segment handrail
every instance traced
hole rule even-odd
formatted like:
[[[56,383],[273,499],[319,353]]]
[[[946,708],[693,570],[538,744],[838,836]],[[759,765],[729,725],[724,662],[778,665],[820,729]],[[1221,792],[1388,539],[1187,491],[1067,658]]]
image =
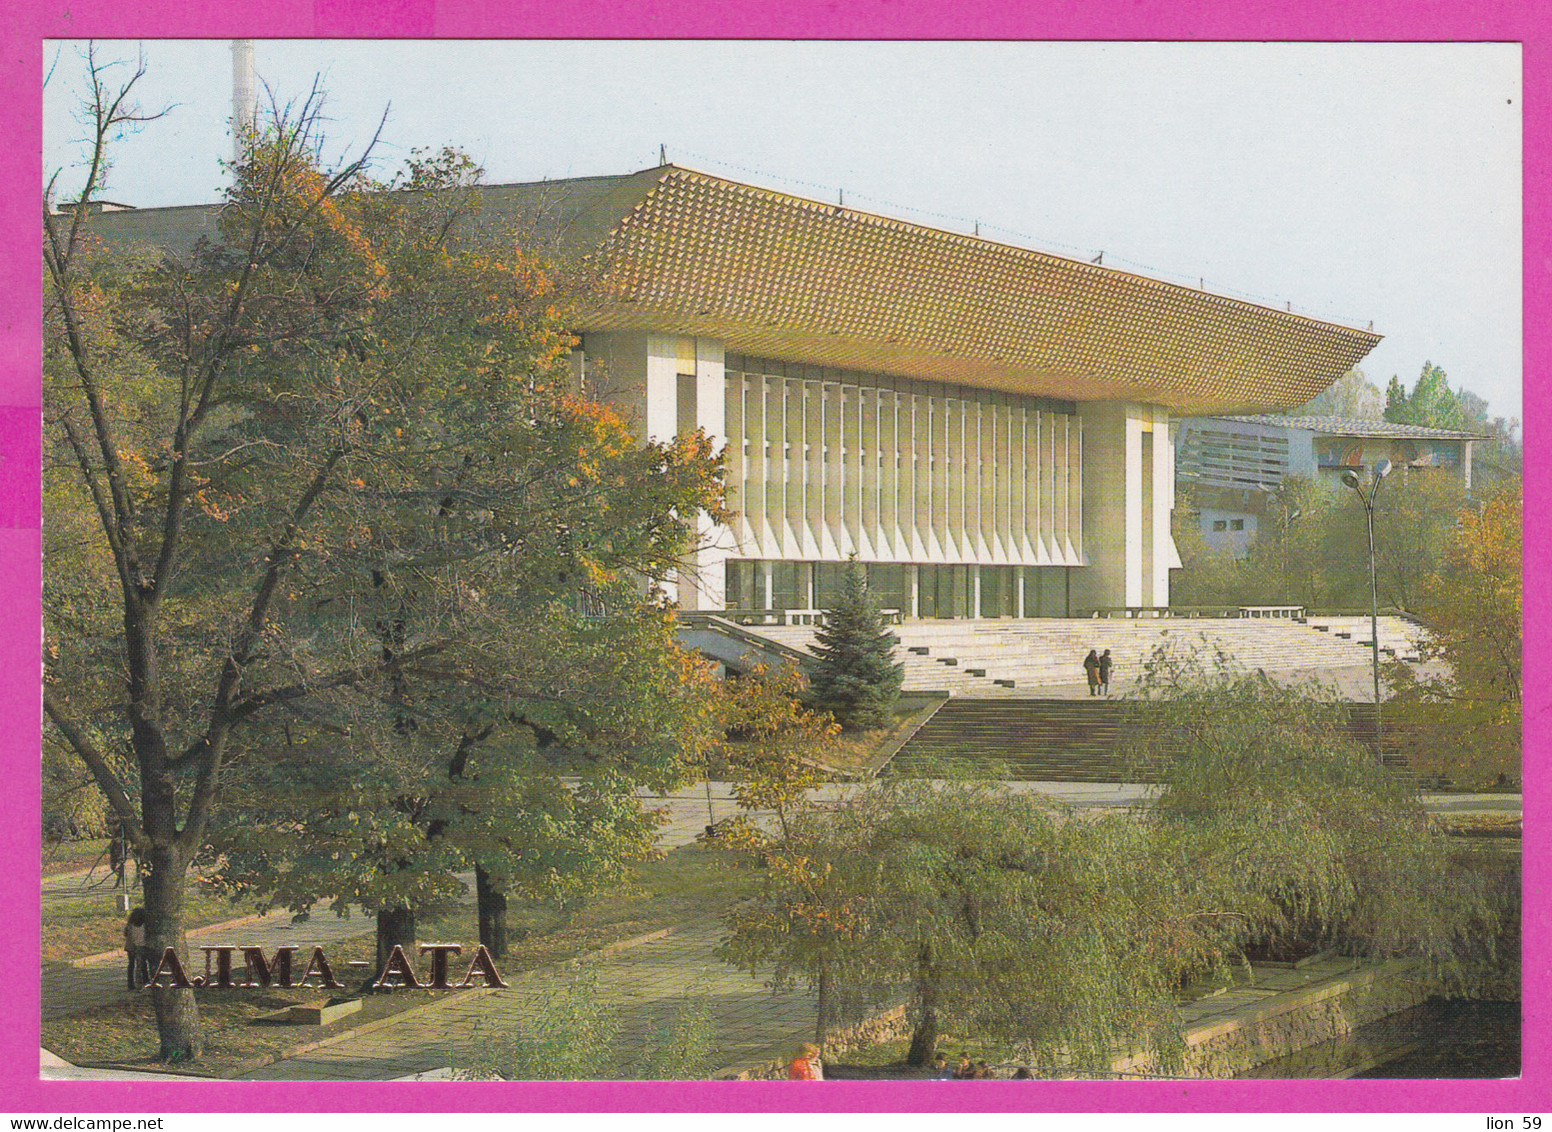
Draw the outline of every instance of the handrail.
[[[697,627],[711,628],[736,640],[793,661],[801,666],[811,664],[815,658],[805,651],[761,635],[729,620],[722,612],[700,611],[682,611],[677,615],[681,625],[688,628]]]
[[[1310,608],[1308,615],[1312,617],[1370,617],[1372,612],[1368,607],[1360,608],[1356,607],[1346,608]],[[1417,615],[1399,606],[1379,607],[1378,616],[1399,618],[1426,627]]]

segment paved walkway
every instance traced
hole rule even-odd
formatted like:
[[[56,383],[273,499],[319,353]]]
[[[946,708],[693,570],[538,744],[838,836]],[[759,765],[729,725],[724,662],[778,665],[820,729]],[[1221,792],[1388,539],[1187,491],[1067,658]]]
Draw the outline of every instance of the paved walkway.
[[[268,951],[290,942],[309,949],[374,932],[375,921],[358,913],[343,919],[323,909],[301,924],[292,924],[290,913],[283,911],[241,917],[188,930],[190,953],[197,962],[199,945],[204,942],[262,946]],[[119,1001],[125,996],[125,959],[122,952],[111,952],[69,961],[46,962],[42,967],[42,1018],[48,1019]],[[706,792],[704,784],[679,791],[660,802],[670,818],[659,834],[659,847],[667,851],[693,842],[707,824]],[[91,884],[103,877],[100,869],[94,878],[82,873],[47,878],[43,884],[45,906],[62,900],[98,897],[110,908],[115,889]],[[738,812],[730,788],[724,783],[712,783],[712,812],[717,821]],[[464,902],[474,902],[473,873],[462,876],[469,889]],[[826,789],[820,795],[832,795],[837,792]]]
[[[596,961],[597,1001],[618,1008],[623,1028],[617,1044],[626,1073],[650,1036],[662,1033],[666,1022],[685,1002],[702,1001],[711,1013],[719,1068],[786,1055],[813,1035],[815,1003],[806,989],[774,995],[762,983],[721,963],[712,953],[723,931],[716,921],[688,926],[671,935],[621,950]],[[533,1017],[541,1002],[578,975],[576,969],[562,967],[510,977],[511,988],[484,995],[450,995],[438,1003],[396,1018],[394,1025],[363,1034],[348,1032],[313,1050],[243,1075],[246,1080],[378,1080],[413,1075],[466,1060],[484,1036],[500,1034],[504,1028]]]
[[[57,874],[43,878],[41,884],[42,903],[45,908],[63,901],[95,896],[108,900],[121,891],[117,884],[117,878],[104,865]],[[132,884],[137,880],[132,864],[128,878]],[[130,889],[131,895],[140,891],[137,886]]]
[[[202,943],[263,946],[268,952],[281,945],[294,944],[306,950],[375,931],[374,921],[357,915],[345,920],[330,914],[315,915],[304,923],[292,925],[289,913],[278,912],[263,916],[253,915],[218,924],[188,930],[189,953],[197,965],[200,955],[198,948]],[[121,951],[76,960],[45,963],[42,969],[42,1018],[47,1019],[122,1000],[126,993],[126,960]],[[200,971],[189,970],[191,976]]]

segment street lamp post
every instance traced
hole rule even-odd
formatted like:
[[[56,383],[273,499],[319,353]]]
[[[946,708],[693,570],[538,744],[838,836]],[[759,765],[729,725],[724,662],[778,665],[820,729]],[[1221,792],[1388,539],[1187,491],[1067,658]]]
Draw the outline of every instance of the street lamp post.
[[[1356,471],[1348,470],[1342,474],[1342,482],[1356,492],[1365,510],[1369,553],[1369,570],[1371,585],[1371,640],[1373,688],[1375,719],[1375,757],[1383,763],[1383,718],[1379,679],[1379,649],[1377,627],[1377,586],[1374,535],[1374,507],[1380,485],[1391,470],[1391,462],[1385,458],[1375,465],[1371,487],[1366,494]]]

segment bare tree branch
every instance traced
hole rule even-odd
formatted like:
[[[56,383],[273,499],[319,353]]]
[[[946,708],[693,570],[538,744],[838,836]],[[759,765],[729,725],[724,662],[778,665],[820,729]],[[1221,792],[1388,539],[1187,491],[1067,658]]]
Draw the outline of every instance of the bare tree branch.
[[[106,759],[90,740],[84,735],[49,689],[44,688],[44,710],[59,732],[82,760],[109,801],[129,834],[138,843],[145,839],[136,808]]]

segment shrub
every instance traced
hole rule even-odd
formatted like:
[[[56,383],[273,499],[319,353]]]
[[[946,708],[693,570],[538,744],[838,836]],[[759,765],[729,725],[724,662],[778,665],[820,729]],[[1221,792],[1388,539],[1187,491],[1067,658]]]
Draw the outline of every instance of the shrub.
[[[694,1079],[713,1071],[715,1027],[709,1005],[701,998],[687,998],[675,1004],[668,1017],[654,1021],[643,1040],[628,1049],[622,1040],[623,1022],[619,1007],[600,1001],[597,971],[589,969],[540,998],[530,1017],[476,1031],[471,1051],[454,1055],[455,1076],[467,1080]]]

